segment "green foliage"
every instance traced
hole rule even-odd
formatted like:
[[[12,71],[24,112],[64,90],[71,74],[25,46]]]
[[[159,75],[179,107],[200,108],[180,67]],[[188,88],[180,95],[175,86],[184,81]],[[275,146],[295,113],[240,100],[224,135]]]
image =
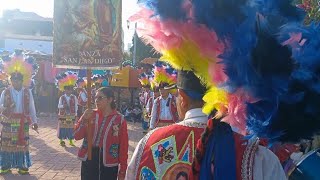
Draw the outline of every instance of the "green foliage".
[[[149,57],[154,58],[159,58],[161,55],[155,51],[151,45],[146,45],[143,41],[142,39],[137,36],[136,42],[137,40],[136,53],[136,63],[138,64],[144,59]],[[134,47],[134,36],[132,42],[133,42],[133,46],[130,49],[130,51],[133,57]]]

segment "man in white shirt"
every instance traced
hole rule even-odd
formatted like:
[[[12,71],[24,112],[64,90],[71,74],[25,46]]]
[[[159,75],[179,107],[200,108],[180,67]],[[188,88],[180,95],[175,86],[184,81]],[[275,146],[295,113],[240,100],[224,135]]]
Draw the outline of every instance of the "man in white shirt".
[[[201,109],[203,105],[202,97],[207,89],[201,84],[199,79],[190,71],[179,71],[177,85],[173,85],[166,89],[174,88],[178,88],[177,99],[177,111],[180,118],[185,120],[169,126],[158,128],[149,132],[138,144],[134,152],[128,167],[126,177],[127,180],[136,179],[175,179],[184,176],[188,176],[189,171],[191,171],[191,166],[195,152],[196,140],[200,138],[201,134],[206,126],[207,120],[207,115],[204,114]],[[167,95],[167,99],[173,96],[165,94],[162,89],[162,95]],[[192,83],[192,86],[185,86],[186,82]]]
[[[33,96],[30,89],[23,87],[23,75],[18,72],[11,74],[10,78],[12,86],[9,87],[2,92],[0,100],[1,111],[3,115],[0,120],[0,121],[3,126],[1,134],[2,134],[1,144],[0,151],[0,163],[1,173],[5,173],[9,172],[11,168],[18,168],[20,174],[28,174],[28,169],[31,165],[29,150],[29,124],[31,124],[33,129],[37,131],[38,127],[36,113]]]
[[[169,84],[165,83],[160,83],[159,87],[160,95],[159,97],[158,97],[154,100],[151,112],[150,129],[153,129],[157,127],[161,127],[176,123],[179,119],[176,106],[175,97],[171,95],[167,89],[163,88]]]

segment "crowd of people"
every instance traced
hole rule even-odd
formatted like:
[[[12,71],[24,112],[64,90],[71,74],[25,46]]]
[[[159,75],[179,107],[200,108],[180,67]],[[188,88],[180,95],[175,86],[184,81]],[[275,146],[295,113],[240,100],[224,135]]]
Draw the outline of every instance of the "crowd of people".
[[[306,179],[314,180],[319,179],[318,171],[319,167],[320,97],[319,89],[320,45],[320,23],[305,24],[304,17],[308,17],[308,8],[295,7],[288,1],[207,1],[181,1],[173,5],[173,1],[141,1],[141,11],[130,20],[146,24],[140,35],[158,51],[163,55],[163,62],[155,62],[152,73],[142,73],[139,78],[142,88],[138,105],[117,107],[113,87],[98,88],[91,92],[94,104],[86,105],[88,100],[85,80],[70,70],[57,75],[57,87],[62,93],[58,104],[57,135],[61,146],[66,146],[65,139],[69,140],[69,145],[74,146],[73,140],[83,140],[77,156],[81,161],[81,179],[87,180],[92,179],[202,179],[254,180],[267,179]],[[37,132],[38,127],[34,102],[30,87],[32,78],[36,72],[35,60],[16,51],[14,55],[2,57],[2,70],[10,80],[10,85],[2,91],[0,101],[1,121],[0,173],[7,173],[13,168],[19,169],[19,174],[27,174],[31,165],[29,147],[29,125]],[[128,164],[128,138],[127,121],[141,122],[145,135],[138,143]],[[71,93],[76,89],[77,95]]]

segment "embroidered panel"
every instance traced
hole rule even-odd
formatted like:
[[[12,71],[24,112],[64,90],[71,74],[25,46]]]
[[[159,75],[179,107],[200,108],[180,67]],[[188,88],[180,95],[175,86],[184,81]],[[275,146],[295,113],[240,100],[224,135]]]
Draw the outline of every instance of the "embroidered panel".
[[[253,178],[253,164],[255,153],[258,147],[259,143],[259,139],[257,138],[253,138],[251,139],[250,139],[248,144],[244,152],[242,160],[241,175],[243,180],[252,180]]]
[[[156,178],[154,172],[147,167],[144,167],[141,169],[140,180],[156,180]]]
[[[59,116],[59,127],[62,128],[73,128],[75,123],[76,117],[77,116],[71,116],[67,115],[69,116]]]
[[[113,158],[117,158],[119,154],[119,144],[112,144],[110,147],[109,152]]]
[[[151,146],[152,155],[155,169],[154,171],[148,167],[144,166],[140,172],[140,179],[148,178],[163,179],[173,179],[181,177],[187,177],[188,173],[191,169],[191,165],[194,157],[194,133],[192,130],[180,150],[177,149],[176,142],[176,137],[173,135],[167,138],[161,140]]]
[[[154,130],[149,131],[141,141],[141,143],[140,143],[138,148],[137,159],[135,164],[134,177],[137,177],[138,173],[138,170],[142,156],[145,146],[150,136],[154,133],[156,129],[153,129]],[[162,128],[157,128],[157,129],[161,129]]]

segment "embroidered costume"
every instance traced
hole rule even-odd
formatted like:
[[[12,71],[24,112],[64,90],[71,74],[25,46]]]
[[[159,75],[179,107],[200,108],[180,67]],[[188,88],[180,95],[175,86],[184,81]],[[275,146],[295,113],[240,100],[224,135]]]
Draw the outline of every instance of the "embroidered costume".
[[[199,139],[207,123],[207,116],[201,112],[201,109],[192,109],[186,113],[185,120],[176,124],[164,127],[158,128],[149,132],[137,145],[128,167],[126,176],[128,180],[131,179],[175,179],[179,173],[187,173],[191,170],[191,166],[194,156],[195,156],[196,140]]]
[[[83,113],[87,106],[87,102],[88,98],[87,99],[87,94],[86,90],[87,82],[86,78],[79,78],[77,81],[77,88],[79,89],[78,96],[78,107],[77,116],[80,117],[81,117]]]
[[[31,165],[31,159],[29,151],[29,125],[36,126],[37,124],[37,119],[33,96],[29,87],[31,83],[31,78],[36,72],[37,67],[34,63],[34,59],[30,57],[26,58],[20,51],[16,51],[12,57],[8,57],[1,59],[3,60],[4,72],[10,76],[11,83],[12,82],[22,81],[22,88],[18,90],[13,85],[5,89],[1,94],[0,103],[0,107],[2,114],[0,118],[1,127],[0,156],[0,163],[1,173],[5,173],[12,168],[18,168],[20,174],[28,173],[28,169]]]
[[[56,77],[57,81],[57,86],[61,92],[65,92],[64,93],[59,99],[58,110],[59,110],[58,115],[59,116],[58,121],[57,137],[60,139],[60,145],[63,146],[65,145],[64,139],[69,139],[70,143],[70,145],[74,146],[73,142],[71,141],[74,139],[73,134],[73,128],[76,120],[78,109],[78,100],[76,96],[71,93],[72,90],[75,85],[78,78],[76,73],[68,71],[60,74]]]
[[[125,173],[127,168],[128,148],[128,142],[127,125],[122,115],[115,111],[106,117],[103,117],[102,113],[98,111],[94,111],[94,123],[92,131],[93,152],[93,160],[88,162],[87,157],[87,153],[88,149],[87,142],[87,125],[82,123],[83,121],[80,119],[76,124],[74,130],[74,136],[77,141],[83,139],[83,142],[80,148],[78,153],[78,157],[82,162],[82,172],[86,172],[89,174],[82,174],[82,176],[89,177],[93,179],[99,174],[99,172],[103,174],[101,178],[107,178],[108,173],[106,172],[114,169],[118,173],[118,166],[120,166],[119,173]]]
[[[179,119],[177,112],[176,106],[175,97],[173,96],[169,93],[168,97],[163,98],[163,95],[162,95],[158,97],[154,100],[153,105],[151,111],[150,125],[150,129],[153,129],[157,127],[161,127],[176,123]],[[154,64],[154,70],[153,68],[154,76],[153,80],[159,90],[160,89],[164,89],[165,86],[171,85],[176,83],[177,79],[177,72],[172,68],[168,65],[164,64],[160,62],[158,62]]]
[[[176,123],[177,121],[178,123],[178,114],[177,112],[175,99],[170,93],[166,100],[161,96],[158,97],[154,100],[151,112],[151,116],[150,127],[152,129],[156,127],[161,127]]]
[[[144,90],[141,95],[140,100],[140,104],[142,105],[143,119],[142,124],[143,132],[145,133],[148,131],[149,127],[149,122],[150,120],[149,115],[147,111],[147,103],[149,99],[152,95],[150,91],[150,76],[145,73],[143,73],[139,75],[139,81],[141,84]]]
[[[209,89],[203,99],[205,103],[203,110],[206,114],[211,115],[212,119],[199,143],[197,151],[197,156],[192,174],[194,179],[226,179],[230,180],[241,179],[287,179],[278,159],[270,150],[262,146],[256,138],[247,141],[243,141],[243,136],[255,137],[267,140],[269,144],[293,142],[299,143],[302,139],[309,139],[320,132],[320,102],[319,79],[320,55],[319,51],[320,37],[320,26],[318,22],[314,21],[316,12],[309,13],[315,9],[319,9],[319,4],[314,1],[303,1],[297,8],[291,1],[278,1],[274,0],[260,1],[231,1],[227,0],[175,1],[148,0],[140,2],[141,8],[140,12],[129,19],[133,21],[139,21],[138,33],[159,52],[163,55],[160,59],[169,63],[175,68],[192,71],[201,79],[203,84]],[[303,7],[308,13],[302,11],[299,7]]]
[[[59,102],[58,106],[59,112],[58,114],[60,118],[59,117],[58,126],[58,133],[57,135],[59,139],[69,139],[69,140],[73,139],[73,129],[74,127],[76,114],[78,107],[77,108],[78,101],[75,95],[72,94],[69,96],[65,94],[59,98]]]

